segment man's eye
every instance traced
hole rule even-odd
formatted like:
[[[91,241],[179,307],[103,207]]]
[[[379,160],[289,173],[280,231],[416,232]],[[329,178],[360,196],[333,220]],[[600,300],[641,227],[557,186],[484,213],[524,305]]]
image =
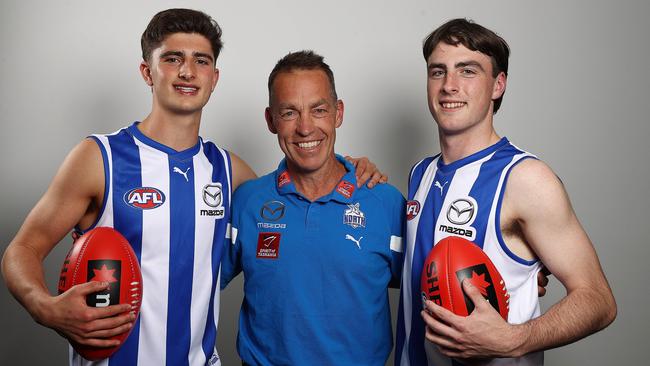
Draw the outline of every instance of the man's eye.
[[[462,75],[468,76],[472,76],[477,74],[475,70],[471,69],[462,69],[461,72]]]
[[[294,111],[289,110],[281,112],[280,111],[280,115],[281,119],[286,120],[292,120],[296,118],[297,117],[297,113]]]
[[[196,61],[198,62],[197,63],[201,65],[208,65],[210,64],[208,60],[200,59]]]
[[[324,108],[317,108],[313,110],[313,112],[314,116],[319,117],[323,117],[327,115],[328,114],[328,110]]]
[[[436,78],[441,78],[445,74],[443,70],[432,70],[430,74],[431,77]]]
[[[180,59],[177,57],[169,57],[165,59],[165,62],[170,63],[176,63],[180,62]]]

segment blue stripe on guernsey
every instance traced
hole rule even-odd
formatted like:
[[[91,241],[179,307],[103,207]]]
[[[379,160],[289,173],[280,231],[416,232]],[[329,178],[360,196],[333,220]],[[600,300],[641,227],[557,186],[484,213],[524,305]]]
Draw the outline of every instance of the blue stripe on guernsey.
[[[188,365],[187,355],[190,347],[190,307],[191,303],[186,300],[192,298],[192,278],[186,275],[193,272],[194,254],[194,229],[195,225],[194,186],[194,170],[191,159],[183,161],[177,160],[175,156],[169,156],[169,174],[170,192],[169,196],[170,212],[170,232],[169,279],[167,313],[168,315],[166,349],[166,361],[168,365]],[[185,174],[178,173],[178,169]]]
[[[495,220],[496,220],[496,233],[499,243],[501,247],[507,254],[511,258],[519,263],[526,265],[532,265],[538,262],[540,259],[528,260],[524,259],[518,256],[509,249],[505,244],[500,227],[500,214],[502,205],[503,197],[505,190],[506,184],[503,184],[500,191]],[[528,156],[522,158],[511,166],[507,172],[504,181],[507,181],[508,177],[513,168],[518,164],[523,161],[530,158],[537,159],[533,156]]]
[[[514,155],[512,148],[504,148],[495,152],[489,160],[489,163],[485,163],[481,165],[478,177],[470,190],[469,195],[476,200],[478,207],[478,211],[474,223],[474,227],[476,230],[476,236],[473,242],[483,249],[483,246],[488,220],[498,183],[498,179],[493,179],[500,171],[512,161]]]
[[[230,217],[230,195],[231,189],[228,177],[230,175],[230,164],[229,155],[223,154],[215,148],[204,143],[204,154],[208,157],[212,156],[220,167],[225,165],[229,168],[228,173],[221,169],[213,169],[211,178],[213,182],[224,182],[225,184],[222,188],[222,194],[228,193],[228,205],[224,205],[225,213],[226,217]],[[219,290],[218,276],[223,248],[223,238],[225,237],[228,222],[225,220],[221,220],[214,226],[213,243],[211,255],[212,259],[211,264],[212,275],[211,298],[214,298],[214,293]],[[206,322],[204,334],[202,342],[202,347],[207,361],[213,355],[215,345],[214,341],[217,335],[217,322],[218,318],[215,314],[215,303],[210,301]]]
[[[113,207],[121,206],[126,192],[133,188],[142,186],[140,158],[138,148],[135,144],[132,137],[125,130],[108,138],[112,154],[112,161],[113,167],[119,166],[121,169],[113,169],[112,185],[113,189]],[[139,261],[141,260],[143,216],[141,210],[137,209],[126,210],[120,215],[115,215],[113,223],[115,229],[128,239]],[[116,353],[110,358],[109,365],[118,365],[137,364],[140,323],[139,317],[130,335]]]

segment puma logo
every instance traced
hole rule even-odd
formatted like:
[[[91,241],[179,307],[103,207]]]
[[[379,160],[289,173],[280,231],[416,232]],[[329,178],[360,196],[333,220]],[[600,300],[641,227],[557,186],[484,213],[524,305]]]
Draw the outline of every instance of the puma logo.
[[[180,168],[176,167],[174,167],[173,170],[173,172],[181,174],[186,180],[188,183],[189,181],[189,180],[187,176],[188,171],[189,173],[190,167],[189,167],[185,170],[187,171],[182,171]]]
[[[439,181],[436,180],[434,183],[434,187],[436,187],[440,189],[440,193],[441,195],[443,194],[443,190],[444,186],[448,183],[447,181],[443,184],[441,185]]]
[[[360,244],[360,242],[363,238],[363,236],[362,236],[357,240],[352,236],[348,234],[347,233],[345,238],[352,241],[356,244],[359,249],[361,249]]]

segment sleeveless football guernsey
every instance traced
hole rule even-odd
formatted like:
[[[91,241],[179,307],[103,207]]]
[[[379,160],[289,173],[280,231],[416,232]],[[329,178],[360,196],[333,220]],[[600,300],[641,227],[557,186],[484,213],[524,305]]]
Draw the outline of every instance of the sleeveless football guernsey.
[[[70,365],[221,365],[215,346],[218,322],[220,261],[223,246],[229,231],[231,184],[231,164],[228,152],[201,138],[195,146],[179,152],[148,138],[139,131],[136,123],[113,134],[90,136],[98,143],[103,157],[105,176],[105,190],[103,204],[99,218],[93,226],[106,226],[115,228],[129,241],[139,259],[143,278],[143,295],[140,315],[130,335],[120,349],[108,359],[95,362],[87,361],[71,350]]]
[[[425,325],[420,313],[422,309],[420,278],[426,257],[435,243],[450,235],[460,236],[475,243],[488,255],[502,276],[510,294],[508,323],[522,323],[540,315],[536,276],[542,266],[538,260],[526,260],[517,256],[509,250],[504,242],[500,228],[500,210],[507,179],[512,168],[524,159],[536,157],[511,144],[506,138],[502,138],[499,142],[464,159],[445,165],[440,155],[424,159],[415,165],[410,173],[407,209],[407,227],[404,265],[402,278],[396,341],[395,364],[404,366],[415,365],[430,365],[441,366],[458,364],[436,352],[438,348],[424,339]],[[536,352],[517,359],[495,359],[489,365],[543,365],[543,353]]]

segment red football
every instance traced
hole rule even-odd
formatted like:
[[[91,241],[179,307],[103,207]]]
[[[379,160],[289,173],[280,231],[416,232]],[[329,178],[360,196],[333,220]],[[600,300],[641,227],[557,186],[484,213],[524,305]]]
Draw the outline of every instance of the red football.
[[[428,299],[458,315],[465,316],[469,315],[474,309],[474,304],[464,293],[462,289],[462,281],[467,278],[481,293],[500,314],[507,321],[509,295],[506,290],[506,286],[500,274],[487,255],[475,244],[465,239],[453,235],[439,241],[429,253],[425,261],[421,277],[421,293],[423,300]]]
[[[109,282],[109,288],[104,291],[91,294],[86,297],[87,305],[93,307],[102,307],[119,304],[131,304],[137,317],[139,313],[142,295],[142,277],[137,257],[127,240],[117,231],[108,227],[98,227],[89,231],[77,239],[66,257],[61,270],[58,287],[59,295],[75,285],[93,281],[104,281]],[[74,349],[83,357],[89,360],[96,360],[106,358],[113,354],[120,347],[101,348],[84,346],[71,342]],[[111,338],[123,341],[130,335],[130,330]]]

